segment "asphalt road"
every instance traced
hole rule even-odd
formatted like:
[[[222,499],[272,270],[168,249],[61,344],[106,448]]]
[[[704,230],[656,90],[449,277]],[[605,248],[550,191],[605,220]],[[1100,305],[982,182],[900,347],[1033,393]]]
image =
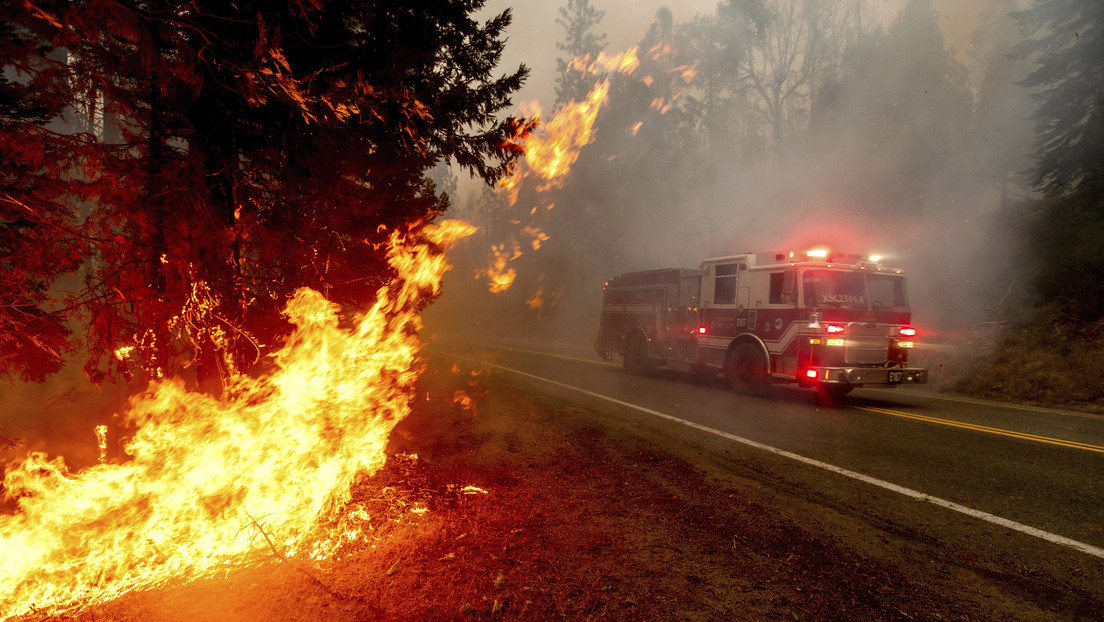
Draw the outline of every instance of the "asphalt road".
[[[812,390],[776,385],[768,397],[739,395],[718,382],[662,371],[650,377],[631,376],[617,364],[606,363],[586,351],[513,344],[477,344],[439,340],[433,352],[462,360],[539,392],[552,394],[614,417],[638,420],[641,425],[662,425],[668,434],[684,437],[707,451],[762,464],[773,472],[793,471],[811,494],[830,496],[847,487],[852,500],[865,488],[890,497],[897,495],[930,502],[918,524],[937,519],[945,529],[963,528],[962,540],[1016,537],[1046,551],[1048,546],[1081,557],[1092,567],[1104,560],[1104,416],[969,400],[935,393],[922,388],[858,389],[835,407],[821,406]],[[867,510],[879,512],[877,502]]]

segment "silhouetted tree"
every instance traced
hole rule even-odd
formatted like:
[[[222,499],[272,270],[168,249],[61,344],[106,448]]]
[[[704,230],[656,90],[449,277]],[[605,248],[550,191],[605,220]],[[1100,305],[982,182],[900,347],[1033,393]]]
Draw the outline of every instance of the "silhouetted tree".
[[[1104,281],[1086,276],[1104,273],[1104,31],[1104,5],[1086,0],[1060,0],[1036,3],[1028,10],[1015,14],[1027,39],[1016,50],[1037,65],[1022,84],[1034,92],[1036,140],[1030,174],[1034,187],[1048,196],[1034,204],[1037,216],[1030,239],[1038,267],[1035,283],[1040,305],[1074,326],[1088,326],[1104,317]]]
[[[763,15],[761,6],[756,3],[727,3],[720,6],[715,14],[697,16],[677,30],[677,47],[691,59],[694,69],[694,78],[677,104],[686,114],[690,129],[702,147],[704,166],[709,167],[711,162],[732,162],[745,145],[742,139],[749,125],[741,98],[741,84],[738,67],[751,42],[754,32],[762,26]]]
[[[22,349],[0,361],[0,373],[39,378],[59,365],[67,333],[64,318],[79,318],[91,359],[85,369],[94,380],[131,372],[136,364],[156,375],[191,365],[200,379],[212,380],[254,361],[288,329],[279,312],[288,296],[303,285],[319,289],[338,302],[363,306],[390,277],[381,244],[388,231],[432,218],[448,205],[426,174],[440,162],[454,162],[489,182],[501,177],[519,152],[514,141],[520,122],[497,118],[525,77],[525,67],[495,78],[509,11],[480,24],[470,16],[484,5],[481,0],[296,0],[286,3],[165,0],[137,2],[56,0],[36,3],[5,3],[2,48],[6,81],[0,85],[0,210],[0,263],[13,269],[5,281],[0,343],[15,343]],[[47,288],[80,264],[84,283],[60,302]],[[72,131],[81,116],[87,131]]]
[[[1022,82],[1024,87],[1034,90],[1038,107],[1033,115],[1038,138],[1032,175],[1034,186],[1052,196],[1087,189],[1098,195],[1104,191],[1104,39],[1104,3],[1091,0],[1048,0],[1035,2],[1032,9],[1014,14],[1021,23],[1025,39],[1017,51],[1034,59],[1039,66]]]
[[[592,6],[588,0],[568,0],[567,4],[559,9],[559,16],[556,21],[564,30],[564,40],[557,43],[557,48],[568,55],[557,59],[556,100],[554,104],[554,110],[571,101],[583,101],[595,83],[593,77],[571,66],[573,59],[587,56],[594,58],[606,46],[606,35],[594,32],[606,13]]]
[[[977,30],[973,33],[970,50],[976,95],[974,130],[977,135],[977,159],[984,164],[983,170],[987,183],[1002,189],[1006,207],[1014,190],[1022,197],[1028,179],[1020,174],[1027,165],[1032,137],[1032,127],[1026,121],[1034,111],[1029,91],[1021,84],[1030,71],[1030,66],[1021,55],[1014,55],[1013,51],[1022,40],[1017,23],[1011,16],[1012,9],[1019,4],[1018,0],[992,0],[982,15]]]
[[[843,77],[824,91],[812,114],[812,143],[819,153],[834,154],[821,162],[849,205],[863,206],[890,218],[906,213],[912,217],[935,216],[934,210],[952,209],[951,203],[934,200],[948,192],[968,188],[975,175],[970,168],[978,163],[969,160],[973,103],[964,68],[946,50],[936,14],[930,0],[909,0],[883,37],[868,36],[845,68]]]
[[[788,132],[804,132],[814,100],[823,84],[835,79],[843,42],[838,30],[844,13],[840,2],[825,2],[821,0],[760,0],[750,3],[745,0],[727,0],[718,7],[718,16],[733,20],[745,20],[748,36],[744,37],[745,50],[735,58],[737,78],[758,120],[765,128],[769,146],[776,151],[786,146]]]

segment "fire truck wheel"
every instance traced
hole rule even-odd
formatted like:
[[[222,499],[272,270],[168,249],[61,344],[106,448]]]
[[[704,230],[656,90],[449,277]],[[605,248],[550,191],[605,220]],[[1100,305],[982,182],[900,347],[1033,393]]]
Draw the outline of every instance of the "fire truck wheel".
[[[655,370],[655,363],[647,356],[647,343],[645,337],[640,334],[635,334],[630,336],[625,349],[623,360],[623,367],[628,371],[635,374],[647,374]]]
[[[731,351],[726,368],[726,376],[731,385],[738,391],[748,393],[760,393],[766,390],[769,382],[766,362],[758,349],[753,344],[745,343],[737,346]]]

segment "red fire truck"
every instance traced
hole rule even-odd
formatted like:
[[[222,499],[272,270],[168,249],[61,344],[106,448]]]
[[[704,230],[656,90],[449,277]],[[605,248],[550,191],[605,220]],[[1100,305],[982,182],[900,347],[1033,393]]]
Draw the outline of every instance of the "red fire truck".
[[[878,258],[815,249],[802,251],[760,252],[703,260],[699,269],[663,269],[623,274],[606,282],[596,352],[606,360],[621,354],[626,370],[643,374],[660,367],[703,374],[722,374],[735,388],[754,393],[777,381],[815,387],[831,396],[841,396],[855,387],[926,383],[927,371],[907,364],[918,331],[912,326],[903,271],[884,266]]]

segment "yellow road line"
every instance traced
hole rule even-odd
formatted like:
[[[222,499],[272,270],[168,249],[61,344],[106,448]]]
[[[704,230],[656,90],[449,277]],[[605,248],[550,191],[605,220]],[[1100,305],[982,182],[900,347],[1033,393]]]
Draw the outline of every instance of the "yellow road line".
[[[1026,440],[1072,448],[1104,453],[1104,446],[1095,445],[1073,441],[1058,439],[1014,431],[945,419],[881,408],[853,406],[857,409],[875,413],[916,420],[943,425]]]

